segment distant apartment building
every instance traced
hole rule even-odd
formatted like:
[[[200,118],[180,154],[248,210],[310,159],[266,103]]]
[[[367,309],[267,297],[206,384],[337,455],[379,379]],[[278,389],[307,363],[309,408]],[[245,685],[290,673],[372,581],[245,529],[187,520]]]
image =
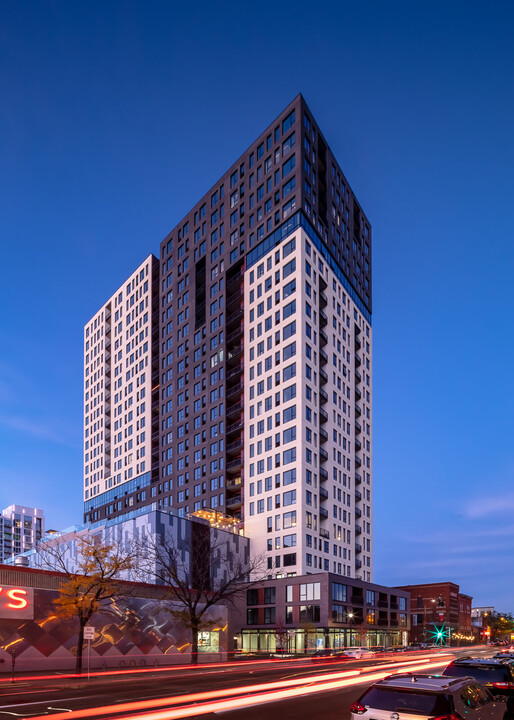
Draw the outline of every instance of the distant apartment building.
[[[4,562],[26,551],[34,549],[44,533],[44,512],[39,509],[18,505],[11,505],[1,511],[0,522],[0,562]]]
[[[495,612],[494,606],[484,606],[480,607],[472,607],[471,612],[471,618],[472,626],[477,629],[477,628],[481,631],[487,624],[487,616]]]
[[[271,576],[327,572],[372,581],[372,437],[371,226],[301,94],[291,102],[162,241],[158,260],[151,255],[85,326],[85,358],[84,519],[95,523],[149,505],[185,516],[200,515],[215,522],[222,514],[243,528],[255,553],[264,553]]]

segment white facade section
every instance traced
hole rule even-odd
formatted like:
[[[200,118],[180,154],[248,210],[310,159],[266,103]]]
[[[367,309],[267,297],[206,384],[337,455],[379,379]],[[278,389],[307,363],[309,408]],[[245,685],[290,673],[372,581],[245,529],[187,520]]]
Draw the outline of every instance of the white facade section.
[[[27,551],[34,549],[42,537],[45,527],[44,513],[41,509],[13,504],[2,510],[0,518],[0,531],[1,535],[0,552],[0,563],[8,559]]]
[[[84,327],[84,501],[89,500],[111,488],[122,484],[151,470],[151,452],[152,312],[152,269],[155,258],[150,255]]]
[[[244,369],[244,511],[245,535],[252,540],[252,554],[266,553],[269,574],[296,575],[326,571],[372,581],[371,329],[338,279],[303,229],[298,229],[245,272]]]

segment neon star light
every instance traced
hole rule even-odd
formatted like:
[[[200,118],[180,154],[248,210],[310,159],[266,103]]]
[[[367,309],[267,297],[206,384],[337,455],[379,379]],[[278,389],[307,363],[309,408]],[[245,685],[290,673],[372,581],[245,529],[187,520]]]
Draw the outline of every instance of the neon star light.
[[[446,645],[451,636],[451,632],[450,628],[446,628],[444,623],[439,627],[434,624],[434,630],[429,632],[429,639],[433,641],[437,645]]]

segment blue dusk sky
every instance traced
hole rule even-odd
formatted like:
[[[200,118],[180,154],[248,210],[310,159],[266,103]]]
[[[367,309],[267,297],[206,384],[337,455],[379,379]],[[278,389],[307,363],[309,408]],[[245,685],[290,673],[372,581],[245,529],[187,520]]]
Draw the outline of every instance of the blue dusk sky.
[[[514,93],[513,6],[512,2],[413,1],[208,3],[5,0],[0,7],[0,220],[2,273],[0,351],[0,504],[31,504],[45,509],[48,527],[64,528],[82,520],[82,372],[84,323],[150,252],[158,253],[160,241],[298,92],[303,93],[373,226],[374,450],[375,580],[384,585],[453,580],[479,604],[514,612],[514,499],[512,281],[514,266]]]

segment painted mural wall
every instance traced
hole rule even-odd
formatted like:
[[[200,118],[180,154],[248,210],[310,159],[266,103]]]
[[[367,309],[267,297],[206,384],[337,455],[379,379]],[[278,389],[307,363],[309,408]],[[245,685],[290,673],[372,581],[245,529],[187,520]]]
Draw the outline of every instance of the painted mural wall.
[[[151,598],[129,597],[112,604],[108,611],[95,613],[90,624],[95,627],[95,639],[91,641],[90,652],[91,669],[160,666],[175,663],[190,662],[191,632],[175,620],[170,611],[176,605],[166,600]],[[63,620],[55,616],[53,601],[58,595],[57,590],[18,587],[12,604],[20,607],[0,608],[0,672],[11,672],[12,653],[15,653],[15,671],[73,670],[75,664],[78,624],[76,620]],[[215,607],[208,612],[209,630],[201,633],[199,650],[202,662],[225,659],[227,650],[227,607]],[[88,649],[86,643],[84,658],[86,666]]]

